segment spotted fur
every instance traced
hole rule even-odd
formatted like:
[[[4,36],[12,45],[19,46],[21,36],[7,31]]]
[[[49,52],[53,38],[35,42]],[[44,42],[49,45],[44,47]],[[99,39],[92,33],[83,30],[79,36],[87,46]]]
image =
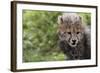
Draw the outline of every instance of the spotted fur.
[[[58,25],[59,23],[58,31],[59,41],[59,45],[61,49],[67,58],[67,59],[71,60],[80,59],[90,59],[91,57],[91,52],[89,51],[91,51],[90,47],[91,49],[90,42],[90,32],[88,28],[85,28],[87,27],[83,25],[82,19],[78,14],[74,13],[66,13],[68,14],[64,14],[58,17]]]

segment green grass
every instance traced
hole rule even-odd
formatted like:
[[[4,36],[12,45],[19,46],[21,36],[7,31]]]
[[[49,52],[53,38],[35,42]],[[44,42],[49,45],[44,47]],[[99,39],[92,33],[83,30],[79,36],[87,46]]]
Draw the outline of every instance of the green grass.
[[[50,53],[46,52],[48,53],[45,52],[45,54],[41,54],[41,52],[35,52],[32,50],[26,50],[28,51],[24,51],[24,62],[34,62],[47,61],[60,61],[64,60],[64,55],[61,51],[61,53],[58,53],[54,52]]]

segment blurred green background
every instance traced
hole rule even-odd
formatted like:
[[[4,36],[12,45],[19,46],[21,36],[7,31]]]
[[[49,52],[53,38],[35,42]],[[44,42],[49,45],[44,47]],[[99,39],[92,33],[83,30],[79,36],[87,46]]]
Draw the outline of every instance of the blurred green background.
[[[23,10],[23,19],[22,17],[23,21],[23,62],[32,62],[47,61],[59,61],[64,60],[64,55],[60,49],[58,43],[57,28],[58,27],[57,20],[58,16],[62,14],[62,12],[46,11],[41,11],[27,10]],[[91,20],[91,15],[88,13],[78,13],[79,15],[83,17],[84,22],[88,24],[86,25],[90,25],[91,23],[90,18]]]

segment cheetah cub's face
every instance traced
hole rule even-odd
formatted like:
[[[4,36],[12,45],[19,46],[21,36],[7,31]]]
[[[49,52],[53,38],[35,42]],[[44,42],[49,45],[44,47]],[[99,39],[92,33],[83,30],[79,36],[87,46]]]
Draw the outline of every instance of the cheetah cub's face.
[[[78,43],[82,41],[83,35],[83,31],[82,20],[80,16],[74,13],[66,13],[68,14],[63,14],[63,15],[58,17],[58,22],[59,26],[58,31],[59,35],[59,39],[63,41],[63,40],[67,42],[71,47],[75,47],[79,44]]]

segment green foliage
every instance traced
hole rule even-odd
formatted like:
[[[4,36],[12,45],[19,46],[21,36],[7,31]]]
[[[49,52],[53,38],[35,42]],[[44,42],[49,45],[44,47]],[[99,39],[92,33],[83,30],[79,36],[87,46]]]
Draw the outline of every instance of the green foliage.
[[[55,12],[51,11],[53,12],[47,11],[37,11],[27,10],[23,10],[23,62],[32,62],[47,61],[51,61],[64,60],[64,56],[62,52],[59,48],[58,43],[57,28],[58,27],[57,20],[58,16],[62,14],[61,12]],[[90,16],[89,14],[81,13],[79,14],[85,17],[83,18],[86,20],[83,20],[89,24],[90,24]]]
[[[79,13],[79,14],[82,18],[86,25],[91,25],[91,14],[89,13]]]
[[[25,62],[38,61],[44,61],[57,60],[61,60],[65,59],[63,58],[64,56],[59,49],[57,45],[58,40],[57,31],[57,16],[61,14],[60,12],[39,11],[34,11],[24,10],[23,13],[23,31],[24,29],[23,34],[23,48],[24,50],[23,57],[24,55],[23,59]]]

